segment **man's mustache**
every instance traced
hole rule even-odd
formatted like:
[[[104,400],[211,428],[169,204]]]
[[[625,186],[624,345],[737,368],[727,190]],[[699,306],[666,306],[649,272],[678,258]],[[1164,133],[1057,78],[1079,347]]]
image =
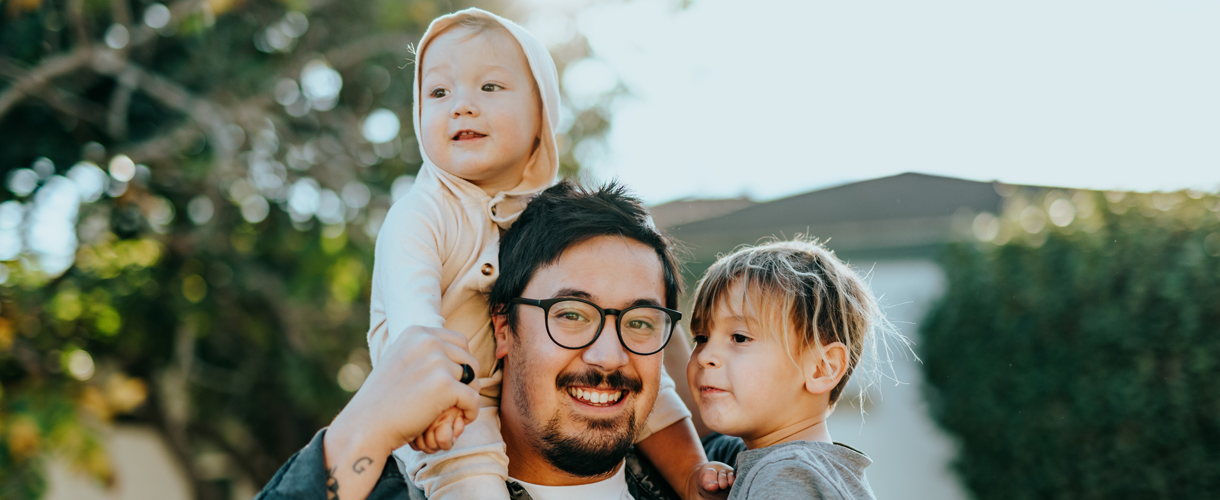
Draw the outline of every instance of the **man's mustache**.
[[[611,372],[607,374],[593,370],[589,370],[581,372],[571,372],[561,373],[556,380],[557,386],[561,388],[574,386],[597,387],[606,387],[617,390],[641,391],[643,387],[641,379],[627,375],[620,371]]]

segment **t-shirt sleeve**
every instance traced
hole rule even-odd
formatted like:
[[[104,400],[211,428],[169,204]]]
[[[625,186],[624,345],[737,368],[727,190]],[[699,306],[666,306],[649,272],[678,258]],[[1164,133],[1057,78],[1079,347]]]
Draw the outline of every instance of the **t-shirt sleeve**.
[[[445,321],[441,313],[441,284],[443,241],[443,210],[439,203],[414,190],[390,208],[379,234],[375,246],[368,339],[371,359],[375,367],[380,356],[408,326],[444,327]]]
[[[841,490],[837,485],[826,477],[825,472],[803,461],[795,459],[783,459],[768,463],[759,464],[757,472],[753,473],[744,495],[736,498],[757,499],[786,498],[804,498],[822,500],[853,500],[850,494]]]

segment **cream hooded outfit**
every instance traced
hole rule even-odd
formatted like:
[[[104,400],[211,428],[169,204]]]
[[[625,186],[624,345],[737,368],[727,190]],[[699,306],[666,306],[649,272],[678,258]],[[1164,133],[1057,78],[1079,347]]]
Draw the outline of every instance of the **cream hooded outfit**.
[[[498,256],[500,233],[514,222],[531,198],[552,184],[559,168],[554,133],[559,113],[558,73],[546,47],[519,25],[482,10],[472,8],[434,19],[418,46],[421,58],[430,40],[466,16],[489,18],[503,25],[522,47],[542,100],[541,141],[526,166],[521,183],[512,190],[489,196],[481,188],[436,166],[425,152],[420,120],[421,64],[415,64],[413,119],[423,161],[416,183],[389,211],[376,242],[368,338],[372,363],[410,326],[443,327],[463,334],[481,367],[481,408],[478,419],[467,427],[452,449],[428,455],[404,447],[395,451],[410,479],[432,499],[508,498],[506,481],[508,460],[499,426],[498,411],[502,372],[496,371],[495,342],[486,297],[499,273]],[[672,379],[663,370],[659,392],[653,412],[636,442],[691,415],[675,391]]]

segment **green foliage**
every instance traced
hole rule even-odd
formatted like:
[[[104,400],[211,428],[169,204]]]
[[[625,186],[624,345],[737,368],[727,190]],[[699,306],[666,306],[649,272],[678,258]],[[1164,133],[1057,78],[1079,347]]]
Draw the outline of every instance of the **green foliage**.
[[[409,48],[436,15],[472,5],[444,0],[341,2],[326,0],[162,0],[174,16],[161,28],[143,22],[161,5],[148,0],[8,0],[0,10],[0,170],[0,294],[0,499],[38,498],[44,493],[43,462],[53,454],[106,484],[113,481],[112,466],[95,436],[115,420],[157,427],[189,476],[197,499],[226,498],[228,484],[242,479],[258,486],[337,413],[370,368],[365,338],[374,239],[390,203],[394,181],[409,183],[421,164],[410,121],[412,83]],[[565,109],[572,125],[560,136],[565,175],[580,171],[571,145],[600,138],[607,126],[605,98],[589,109]],[[315,67],[333,68],[343,84],[333,100],[301,98],[304,73]],[[360,133],[365,117],[381,107],[392,111],[402,124],[398,137],[377,146]],[[92,199],[54,198],[55,186],[85,186],[72,173],[96,172],[110,191]],[[590,55],[583,37],[552,46],[559,69]],[[474,3],[523,22],[531,14],[495,0]],[[52,235],[38,213],[58,208],[69,229]],[[222,472],[201,473],[200,456],[226,456]],[[302,212],[289,200],[298,189],[314,201]],[[33,191],[22,190],[15,177],[36,175]],[[38,241],[59,241],[65,256],[38,246]],[[124,25],[127,37],[111,38],[117,25]]]
[[[961,451],[955,466],[970,490],[980,499],[1019,499],[1210,498],[1220,489],[1220,296],[1220,198],[1197,192],[1139,194],[1078,192],[1070,198],[1060,191],[1015,193],[999,218],[984,214],[975,219],[975,234],[1000,243],[958,244],[949,249],[944,265],[948,276],[947,294],[926,320],[922,333],[925,371],[934,420],[958,439]]]

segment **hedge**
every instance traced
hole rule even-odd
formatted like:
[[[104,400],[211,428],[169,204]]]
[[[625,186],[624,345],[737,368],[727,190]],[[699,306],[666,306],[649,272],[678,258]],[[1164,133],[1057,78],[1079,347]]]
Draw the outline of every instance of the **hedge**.
[[[1010,196],[1001,215],[980,214],[972,220],[975,241],[952,244],[944,258],[948,290],[925,321],[921,333],[928,401],[935,421],[957,439],[960,451],[954,467],[968,490],[980,499],[1036,499],[1213,498],[1220,496],[1220,198],[1195,191],[1151,194],[1044,191],[1024,191]]]

